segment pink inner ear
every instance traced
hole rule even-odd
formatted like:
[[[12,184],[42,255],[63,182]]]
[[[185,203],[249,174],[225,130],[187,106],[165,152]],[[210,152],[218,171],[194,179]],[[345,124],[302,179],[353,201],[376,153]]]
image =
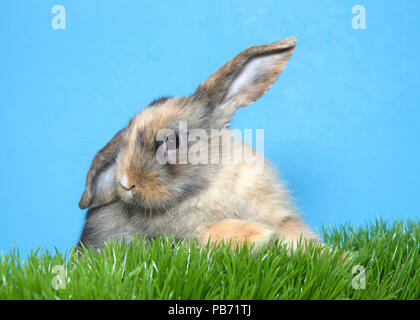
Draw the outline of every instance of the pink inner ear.
[[[227,94],[224,99],[224,102],[234,98],[240,94],[245,94],[248,87],[252,86],[259,77],[271,69],[275,63],[276,58],[277,54],[271,54],[269,55],[256,57],[249,61],[234,80],[230,86]]]

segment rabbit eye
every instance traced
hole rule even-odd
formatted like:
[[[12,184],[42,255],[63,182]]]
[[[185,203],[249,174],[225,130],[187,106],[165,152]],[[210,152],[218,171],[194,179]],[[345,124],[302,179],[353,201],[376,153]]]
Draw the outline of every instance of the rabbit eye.
[[[165,145],[168,150],[175,150],[179,148],[179,145],[180,141],[179,137],[176,133],[172,133],[165,136],[164,141]]]

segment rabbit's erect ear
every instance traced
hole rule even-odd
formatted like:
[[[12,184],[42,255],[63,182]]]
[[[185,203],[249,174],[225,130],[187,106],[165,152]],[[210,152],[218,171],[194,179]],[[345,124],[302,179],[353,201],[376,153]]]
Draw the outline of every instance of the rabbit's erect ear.
[[[260,98],[275,82],[286,65],[294,50],[297,41],[293,36],[286,39],[265,45],[254,46],[247,49],[236,56],[220,68],[198,87],[193,96],[207,106],[215,109],[215,117],[222,121],[229,121],[236,110],[253,102]]]
[[[79,207],[83,209],[100,206],[110,202],[117,198],[116,181],[116,161],[120,148],[122,137],[121,138],[123,129],[110,140],[108,144],[97,153],[93,160],[86,179],[86,188],[79,203]]]

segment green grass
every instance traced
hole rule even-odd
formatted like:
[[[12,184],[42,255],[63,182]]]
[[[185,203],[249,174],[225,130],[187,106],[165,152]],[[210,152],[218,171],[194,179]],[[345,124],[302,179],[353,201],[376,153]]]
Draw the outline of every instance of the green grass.
[[[23,259],[16,250],[6,255],[2,254],[0,266],[0,299],[420,299],[419,249],[420,223],[398,221],[391,223],[377,222],[355,229],[347,225],[322,230],[325,242],[335,249],[330,253],[322,253],[316,248],[303,252],[299,249],[289,257],[285,248],[279,244],[257,251],[252,248],[230,251],[227,246],[219,247],[200,248],[197,244],[188,242],[176,242],[170,239],[157,239],[145,245],[141,240],[131,244],[123,243],[109,243],[100,253],[90,250],[85,250],[80,260],[72,249],[66,254],[35,251]],[[51,282],[57,274],[51,270],[57,265],[65,265],[65,289],[54,289]],[[352,285],[354,277],[361,274],[352,272],[356,265],[365,267],[366,289],[354,289]],[[344,251],[352,251],[352,258],[339,259]]]

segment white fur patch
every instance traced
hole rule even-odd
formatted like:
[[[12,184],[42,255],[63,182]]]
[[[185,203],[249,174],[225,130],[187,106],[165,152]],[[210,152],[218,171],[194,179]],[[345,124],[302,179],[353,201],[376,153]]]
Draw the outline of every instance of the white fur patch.
[[[96,185],[96,194],[102,198],[106,198],[111,196],[115,189],[116,179],[116,166],[117,165],[113,164],[99,174],[97,178]]]
[[[269,56],[258,57],[251,60],[244,68],[236,78],[233,82],[230,87],[227,95],[225,100],[229,100],[239,94],[252,84],[256,79],[273,67],[273,64],[278,57],[274,54]]]

